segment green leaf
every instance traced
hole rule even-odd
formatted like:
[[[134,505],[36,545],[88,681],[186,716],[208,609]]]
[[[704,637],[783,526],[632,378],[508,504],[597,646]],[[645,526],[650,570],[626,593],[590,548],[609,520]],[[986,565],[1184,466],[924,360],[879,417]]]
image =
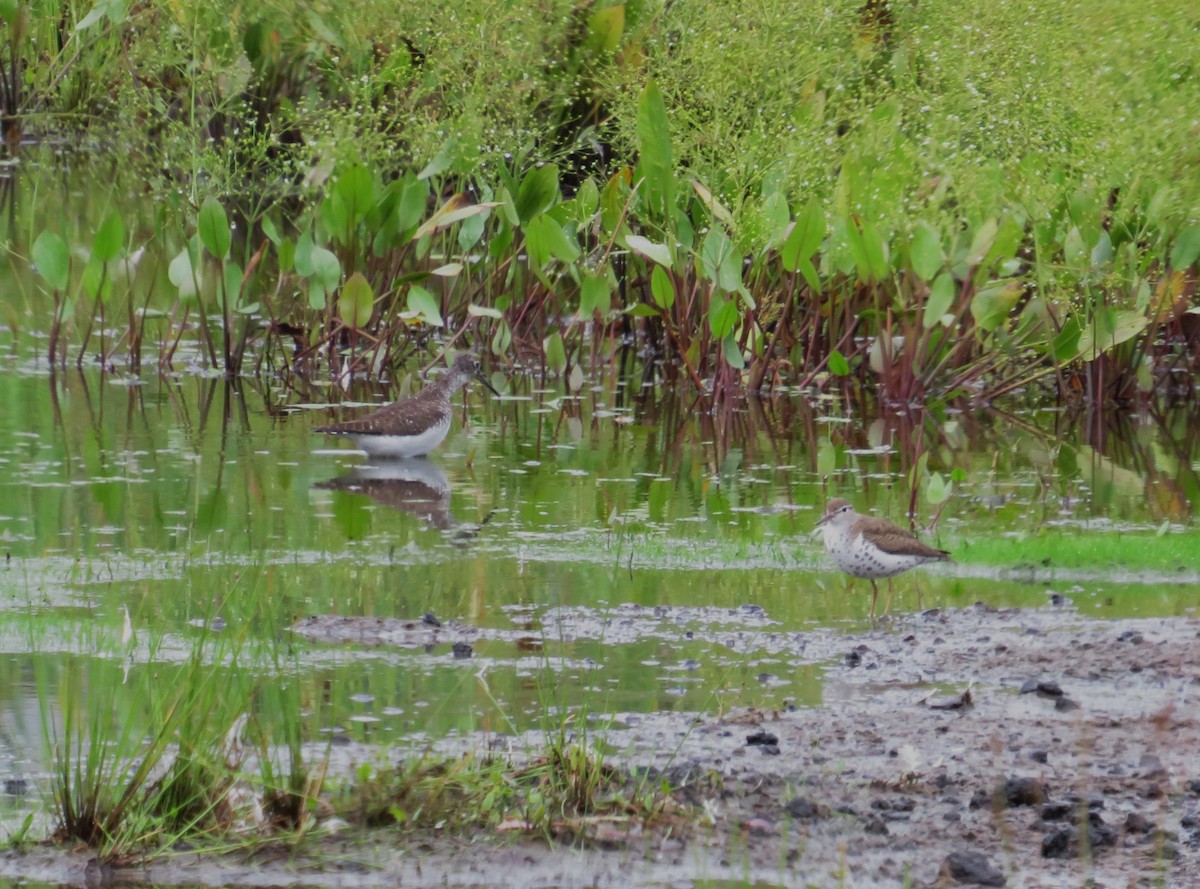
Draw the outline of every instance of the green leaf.
[[[352,328],[364,328],[370,321],[373,313],[375,296],[372,286],[361,272],[355,272],[341,287],[338,295],[337,306],[338,313],[345,325]]]
[[[314,246],[311,251],[312,274],[309,278],[309,302],[311,307],[318,310],[325,309],[327,302],[326,296],[336,289],[340,280],[341,272],[340,263],[335,254],[325,248]]]
[[[1079,345],[1081,338],[1082,328],[1077,318],[1072,317],[1065,322],[1059,332],[1051,342],[1051,357],[1057,363],[1065,363],[1073,360],[1080,355]]]
[[[439,327],[445,326],[440,310],[440,306],[433,294],[419,285],[410,285],[407,301],[408,310],[418,314],[423,322],[432,326]]]
[[[573,238],[568,237],[561,227],[551,216],[542,214],[525,225],[526,245],[531,264],[537,268],[544,268],[551,257],[566,263],[573,262],[582,253],[578,244]]]
[[[1091,324],[1081,330],[1078,346],[1078,356],[1090,361],[1140,334],[1149,325],[1149,319],[1140,313],[1132,310],[1123,310],[1108,306],[1102,306],[1095,310]]]
[[[207,251],[220,261],[228,257],[231,246],[231,235],[226,214],[220,202],[214,197],[210,196],[203,203],[199,211],[198,232],[202,243]]]
[[[934,280],[925,304],[922,320],[922,324],[925,329],[930,329],[942,322],[943,318],[949,313],[954,301],[957,290],[957,286],[952,274],[945,270]]]
[[[971,266],[977,266],[984,260],[989,252],[999,230],[999,226],[996,218],[989,218],[976,232],[967,256],[967,263]]]
[[[630,197],[630,191],[626,181],[624,171],[619,171],[610,178],[601,193],[600,200],[601,222],[605,230],[611,233],[616,231],[623,214],[626,203]]]
[[[556,329],[544,342],[544,348],[547,367],[558,375],[566,368],[566,359],[565,350],[561,334]]]
[[[931,281],[944,266],[945,260],[940,234],[926,222],[922,221],[916,225],[910,245],[909,256],[912,269],[922,280]]]
[[[555,204],[557,198],[559,185],[559,170],[555,164],[546,164],[529,172],[521,182],[514,204],[518,219],[522,224],[526,224],[535,217],[543,213]]]
[[[92,258],[101,263],[107,263],[119,256],[124,246],[125,236],[125,229],[120,212],[114,211],[107,216],[98,229],[93,240],[92,251]]]
[[[651,291],[657,305],[664,310],[670,310],[675,300],[675,290],[672,280],[664,268],[660,265],[655,265],[651,277]]]
[[[508,350],[511,344],[512,335],[509,326],[505,321],[501,320],[496,326],[495,332],[492,338],[490,346],[494,354],[501,355],[505,354]]]
[[[315,246],[311,233],[306,231],[301,234],[297,240],[295,247],[293,259],[293,267],[298,275],[307,278],[313,274],[313,253]]]
[[[260,226],[264,234],[273,245],[279,247],[282,237],[275,223],[268,217],[263,217],[260,222]]]
[[[70,250],[64,239],[54,231],[43,230],[32,246],[32,257],[39,273],[47,282],[53,290],[62,291],[67,289],[69,282]]]
[[[935,506],[942,504],[952,495],[952,484],[941,473],[933,472],[927,477],[925,489],[925,497],[927,502]]]
[[[619,4],[601,9],[594,13],[588,20],[588,46],[592,51],[607,53],[615,52],[620,45],[625,25],[625,4]]]
[[[1180,270],[1190,267],[1200,258],[1200,224],[1190,226],[1181,230],[1176,238],[1170,254],[1170,265],[1173,270]]]
[[[709,312],[710,328],[715,339],[722,340],[732,333],[739,319],[739,311],[736,299],[726,299],[715,293],[712,299]]]
[[[197,293],[198,277],[193,263],[192,248],[193,242],[188,242],[170,262],[168,268],[168,277],[172,284],[177,288],[180,298],[184,300],[195,297]]]
[[[697,179],[691,178],[690,183],[706,209],[711,213],[713,217],[724,225],[729,230],[735,230],[734,219],[732,213],[714,197],[710,190]]]
[[[468,314],[474,317],[486,317],[494,319],[500,319],[503,317],[502,312],[495,308],[480,306],[472,303],[467,306]]]
[[[1068,267],[1076,271],[1080,271],[1090,268],[1090,252],[1078,227],[1072,227],[1068,232],[1063,243],[1063,249],[1064,259]]]
[[[669,247],[664,244],[657,244],[642,236],[636,235],[629,235],[624,239],[627,247],[661,265],[669,268],[671,264],[671,255]]]
[[[848,244],[856,266],[859,279],[865,283],[873,283],[882,281],[888,276],[887,247],[876,227],[868,221],[856,219],[847,227]]]
[[[577,222],[583,223],[592,218],[599,206],[599,190],[594,180],[589,177],[579,186],[574,201],[574,217]]]
[[[745,368],[745,358],[735,336],[731,333],[722,340],[722,351],[724,359],[729,366],[734,368],[740,370]]]
[[[828,360],[828,367],[830,372],[838,376],[845,376],[849,375],[851,371],[849,363],[845,356],[838,350],[834,349],[829,353]]]
[[[241,266],[235,262],[230,262],[224,267],[223,290],[222,297],[227,305],[233,307],[238,305],[241,293],[243,273]]]
[[[994,331],[1005,324],[1012,309],[1020,299],[1022,288],[1017,280],[996,283],[976,293],[971,303],[971,311],[977,326],[984,331]]]
[[[603,276],[588,275],[583,278],[580,287],[580,304],[579,315],[584,318],[589,318],[598,311],[602,317],[607,315],[611,309],[611,288],[607,277]]]
[[[639,98],[636,119],[637,132],[643,195],[650,210],[664,217],[669,216],[674,203],[674,173],[669,126],[665,104],[661,91],[654,81],[650,80],[643,89]]]
[[[419,179],[410,172],[404,178],[393,212],[393,222],[398,232],[408,233],[417,227],[424,215],[430,190],[428,181]]]
[[[701,246],[700,263],[706,277],[723,290],[730,292],[738,290],[742,284],[742,258],[736,251],[733,243],[719,227],[710,229]]]
[[[815,201],[811,201],[798,214],[795,222],[780,252],[782,262],[786,271],[793,272],[799,271],[802,262],[810,261],[812,257],[820,247],[826,235],[826,224],[822,209]]]

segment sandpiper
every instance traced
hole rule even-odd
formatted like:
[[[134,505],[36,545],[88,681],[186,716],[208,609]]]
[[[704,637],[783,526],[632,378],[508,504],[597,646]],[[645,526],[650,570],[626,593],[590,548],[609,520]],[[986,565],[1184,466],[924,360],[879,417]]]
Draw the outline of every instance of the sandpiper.
[[[836,498],[828,501],[824,514],[816,525],[821,528],[825,549],[839,569],[854,577],[870,579],[873,591],[870,614],[874,617],[878,592],[876,579],[889,578],[889,590],[884,613],[890,609],[893,589],[892,577],[917,566],[929,562],[950,560],[950,552],[925,545],[911,532],[882,519],[858,514],[847,500]]]
[[[451,396],[470,379],[476,379],[494,394],[500,395],[483,375],[478,358],[471,353],[463,353],[456,358],[448,372],[438,380],[425,386],[418,394],[395,402],[358,419],[318,427],[314,431],[348,436],[370,456],[399,459],[423,456],[439,445],[445,438],[451,423]]]

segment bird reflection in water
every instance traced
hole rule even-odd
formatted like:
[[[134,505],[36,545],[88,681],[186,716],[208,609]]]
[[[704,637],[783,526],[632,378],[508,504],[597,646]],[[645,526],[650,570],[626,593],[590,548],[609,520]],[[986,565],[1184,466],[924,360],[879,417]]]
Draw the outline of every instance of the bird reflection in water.
[[[359,466],[341,476],[314,484],[315,488],[363,494],[386,506],[412,514],[446,535],[455,545],[465,545],[475,538],[491,516],[491,512],[479,523],[458,522],[450,511],[451,484],[442,467],[425,457],[390,460]]]

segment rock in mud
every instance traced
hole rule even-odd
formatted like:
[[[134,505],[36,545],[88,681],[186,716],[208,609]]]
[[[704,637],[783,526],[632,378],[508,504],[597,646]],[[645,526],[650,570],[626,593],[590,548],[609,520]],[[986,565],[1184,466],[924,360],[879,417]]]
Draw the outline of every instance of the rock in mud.
[[[982,853],[975,851],[960,851],[951,852],[943,862],[942,873],[960,883],[992,887],[1002,887],[1006,885],[1006,878]]]
[[[746,736],[746,744],[749,746],[769,746],[778,745],[778,737],[774,734],[765,730],[761,730]]]
[[[795,797],[787,802],[784,806],[784,810],[792,817],[798,820],[813,820],[828,817],[828,808],[803,797]]]
[[[452,647],[452,654],[455,659],[468,659],[472,657],[473,653],[473,648],[471,644],[464,641],[457,641]]]
[[[997,790],[996,796],[1009,807],[1031,806],[1040,805],[1046,801],[1047,795],[1047,788],[1042,782],[1035,778],[1030,777],[1008,778]]]

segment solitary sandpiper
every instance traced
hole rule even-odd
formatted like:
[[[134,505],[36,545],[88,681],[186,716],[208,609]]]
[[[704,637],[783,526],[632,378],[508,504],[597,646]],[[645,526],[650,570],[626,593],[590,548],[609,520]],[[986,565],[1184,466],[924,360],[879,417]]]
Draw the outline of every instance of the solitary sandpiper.
[[[889,578],[889,590],[884,613],[890,609],[893,590],[893,577],[909,569],[929,562],[950,560],[950,552],[925,545],[911,532],[882,519],[858,514],[847,500],[836,498],[828,501],[824,514],[817,524],[822,530],[825,549],[839,569],[854,577],[870,579],[873,591],[870,614],[874,617],[878,592],[876,579]]]
[[[398,459],[403,459],[425,455],[440,444],[446,436],[451,422],[451,398],[456,391],[473,378],[496,395],[500,395],[483,375],[478,358],[471,353],[463,353],[456,358],[448,372],[438,380],[425,386],[418,394],[397,401],[358,419],[317,427],[315,431],[348,436],[370,456]]]

